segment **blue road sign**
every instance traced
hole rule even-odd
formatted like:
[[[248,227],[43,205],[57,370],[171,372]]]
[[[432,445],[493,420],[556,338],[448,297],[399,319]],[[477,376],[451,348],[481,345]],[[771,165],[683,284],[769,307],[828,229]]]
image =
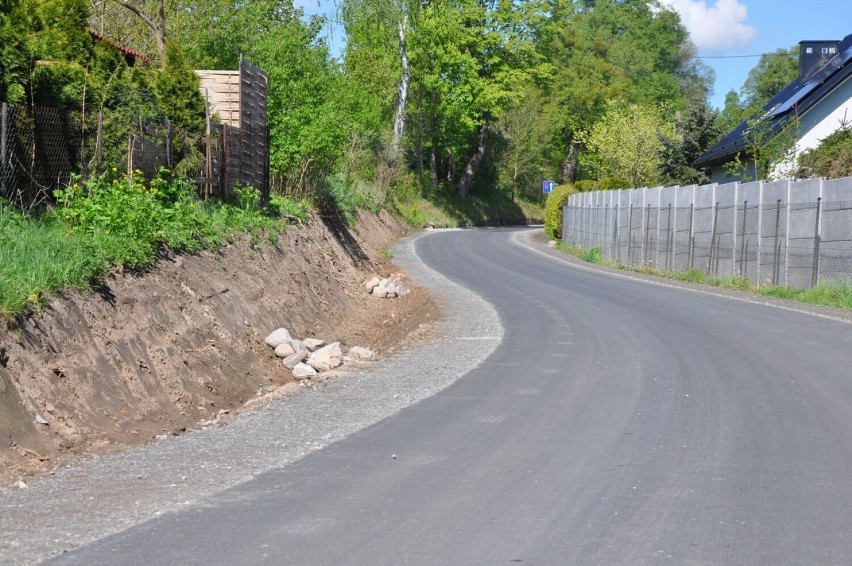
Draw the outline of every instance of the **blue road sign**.
[[[552,192],[555,187],[555,181],[551,180],[546,180],[542,182],[542,187],[543,193],[548,193]]]

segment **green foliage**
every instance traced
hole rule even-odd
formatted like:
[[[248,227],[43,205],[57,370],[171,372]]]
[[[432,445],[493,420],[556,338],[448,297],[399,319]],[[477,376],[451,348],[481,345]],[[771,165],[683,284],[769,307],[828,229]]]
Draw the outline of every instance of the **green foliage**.
[[[327,190],[324,196],[326,210],[339,214],[349,226],[353,226],[357,218],[357,210],[363,210],[378,211],[381,207],[375,199],[375,194],[370,191],[363,185],[349,183],[338,174],[327,178]]]
[[[598,158],[597,169],[601,175],[619,177],[628,179],[632,187],[650,186],[656,182],[662,162],[663,144],[660,137],[677,138],[673,127],[661,117],[660,112],[654,109],[633,104],[627,106],[611,103],[607,113],[583,137],[589,148],[596,153]]]
[[[595,264],[599,264],[603,262],[603,255],[601,247],[593,247],[583,253],[582,259],[587,262]]]
[[[545,206],[544,231],[551,239],[559,241],[562,237],[563,219],[563,208],[567,202],[569,197],[577,192],[573,185],[566,184],[556,186],[548,196]]]
[[[18,103],[25,99],[25,87],[29,64],[24,44],[24,33],[25,25],[22,12],[19,7],[20,0],[7,0],[0,11],[0,100],[14,103]]]
[[[750,70],[741,92],[746,110],[747,115],[758,113],[767,102],[795,79],[799,73],[799,46],[794,46],[787,49],[780,48],[773,52],[762,54],[756,66]]]
[[[798,134],[798,122],[795,116],[774,127],[770,119],[761,116],[751,118],[746,121],[747,128],[744,135],[746,143],[745,149],[735,156],[733,160],[724,165],[725,170],[731,175],[739,176],[743,181],[764,180],[772,180],[779,175],[783,178],[789,175],[789,170],[793,165],[792,159]]]
[[[204,114],[205,116],[204,102],[199,92],[200,80],[189,65],[178,45],[170,45],[167,51],[166,66],[156,74],[153,81],[153,91],[159,107],[175,127],[190,133],[201,133],[205,130]]]
[[[512,201],[505,192],[492,188],[492,190],[485,190],[462,197],[454,193],[426,193],[422,196],[414,196],[405,201],[393,201],[393,205],[401,218],[409,224],[416,227],[434,226],[439,228],[450,227],[522,225],[538,223],[542,221],[544,211],[539,203],[520,198]]]
[[[717,128],[722,135],[726,134],[738,126],[742,121],[748,117],[746,113],[745,106],[741,101],[740,97],[736,90],[731,89],[726,95],[724,107],[717,117]]]
[[[598,183],[596,189],[601,190],[624,189],[631,188],[631,183],[625,179],[614,177],[603,177]]]
[[[852,126],[845,122],[840,128],[825,138],[816,148],[805,151],[799,156],[796,176],[804,178],[811,177],[820,177],[835,178],[852,176]]]
[[[316,32],[293,15],[285,19],[263,36],[254,38],[246,53],[253,62],[265,70],[269,75],[268,123],[271,130],[271,172],[278,182],[277,190],[298,198],[309,196],[317,198],[323,192],[327,177],[332,175],[344,151],[351,129],[348,108],[352,98],[344,87],[340,73],[329,59],[327,46],[316,41]]]
[[[98,239],[103,248],[101,252],[103,258],[113,264],[135,268],[147,266],[155,259],[157,244],[165,242],[179,248],[189,245],[186,230],[192,231],[196,222],[192,190],[186,183],[159,178],[146,185],[143,180],[120,176],[114,168],[109,174],[90,180],[77,179],[67,188],[54,191],[59,206],[52,213],[65,224],[69,231]]]
[[[704,273],[697,269],[693,268],[688,271],[683,273],[677,273],[673,274],[674,278],[679,280],[696,283],[702,283],[707,279]]]
[[[45,300],[45,295],[68,286],[75,287],[86,287],[92,279],[101,278],[106,272],[109,264],[101,257],[97,239],[81,237],[67,231],[63,223],[29,218],[6,206],[0,200],[0,318],[8,319],[27,308],[37,308]]]
[[[291,219],[301,222],[306,222],[312,209],[312,205],[307,201],[298,201],[276,194],[270,196],[268,207],[273,216]]]
[[[193,186],[180,179],[173,179],[165,171],[149,183],[111,171],[107,175],[91,180],[76,179],[68,188],[56,191],[58,205],[40,217],[27,217],[0,203],[0,317],[8,318],[43,303],[46,296],[69,286],[83,287],[103,278],[110,269],[119,266],[135,269],[145,268],[155,262],[159,247],[165,245],[174,250],[192,252],[202,249],[216,249],[225,241],[231,241],[242,233],[250,233],[253,244],[260,246],[262,233],[266,232],[270,241],[277,241],[277,234],[285,229],[291,219],[305,221],[309,210],[308,205],[276,196],[271,199],[269,211],[253,206],[243,207],[214,202],[201,202],[196,199]],[[246,199],[252,192],[245,188]]]
[[[827,306],[835,308],[852,309],[852,284],[848,281],[823,282],[815,287],[808,289],[800,289],[778,286],[761,288],[761,293],[765,295],[800,302]]]
[[[674,130],[675,135],[671,137],[661,134],[660,139],[663,145],[660,171],[662,184],[677,185],[703,184],[711,181],[706,171],[696,170],[691,164],[715,144],[720,134],[716,114],[704,100],[687,105],[686,109],[676,114]]]
[[[585,179],[575,182],[573,185],[577,192],[587,192],[599,189],[598,188],[598,182],[594,180]]]

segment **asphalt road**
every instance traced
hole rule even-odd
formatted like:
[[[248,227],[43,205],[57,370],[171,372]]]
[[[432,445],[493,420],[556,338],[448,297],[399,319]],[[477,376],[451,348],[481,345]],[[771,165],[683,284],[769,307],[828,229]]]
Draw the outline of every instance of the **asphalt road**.
[[[852,327],[847,323],[738,300],[643,283],[578,269],[518,245],[508,229],[433,233],[417,240],[417,254],[431,267],[480,294],[497,308],[506,330],[503,343],[483,364],[442,392],[287,467],[263,475],[190,508],[171,513],[61,557],[58,562],[84,564],[682,564],[840,564],[852,561]],[[458,337],[476,343],[477,335]]]

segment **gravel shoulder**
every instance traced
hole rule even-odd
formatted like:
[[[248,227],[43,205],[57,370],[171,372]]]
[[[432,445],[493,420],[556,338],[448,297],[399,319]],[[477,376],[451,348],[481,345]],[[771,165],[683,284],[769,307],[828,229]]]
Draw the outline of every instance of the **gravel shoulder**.
[[[390,357],[310,387],[282,388],[281,398],[257,406],[228,421],[211,422],[207,428],[160,441],[121,453],[103,456],[57,472],[25,489],[5,491],[0,497],[0,564],[33,564],[178,509],[188,508],[219,492],[274,469],[281,468],[438,392],[480,364],[500,345],[504,332],[495,309],[487,302],[420,263],[414,249],[417,238],[429,237],[429,233],[403,240],[394,247],[394,261],[419,284],[442,298],[447,318],[433,328],[433,335]]]

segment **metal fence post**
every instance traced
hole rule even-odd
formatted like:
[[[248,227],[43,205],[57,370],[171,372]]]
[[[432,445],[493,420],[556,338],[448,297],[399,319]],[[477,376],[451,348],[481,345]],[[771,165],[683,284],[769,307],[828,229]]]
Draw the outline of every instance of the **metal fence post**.
[[[687,264],[688,270],[692,270],[694,267],[694,206],[694,202],[690,204],[689,230],[688,231],[688,247],[687,254],[688,252]]]
[[[718,207],[719,203],[715,202],[713,206],[713,219],[711,229],[710,247],[707,273],[712,276],[714,274],[713,269],[714,265],[713,261],[714,257],[714,250],[717,256],[719,251],[716,248],[716,233],[718,213]]]
[[[634,207],[633,203],[631,202],[629,211],[628,222],[628,265],[633,265],[633,241],[632,226],[632,222]]]
[[[614,208],[614,226],[613,233],[612,254],[609,259],[614,259],[618,262],[620,260],[619,245],[619,204],[616,204]]]
[[[643,216],[643,229],[644,233],[643,240],[643,247],[642,252],[643,260],[642,258],[643,264],[648,264],[648,258],[649,248],[648,244],[649,232],[650,215],[651,207],[650,202],[647,206],[647,212]]]
[[[819,283],[820,251],[820,226],[821,204],[822,197],[818,197],[816,211],[814,229],[813,269],[812,274],[812,286],[816,287]]]
[[[666,237],[667,244],[666,265],[666,270],[672,271],[672,267],[674,252],[674,227],[672,224],[672,204],[669,202],[668,207],[667,232]]]
[[[781,199],[778,199],[776,203],[776,212],[775,227],[773,247],[774,252],[773,263],[773,269],[772,284],[777,285],[779,280],[780,262],[780,245],[779,241],[780,219],[780,209]]]
[[[743,201],[743,209],[742,230],[741,232],[742,236],[740,244],[740,252],[739,271],[741,276],[745,277],[747,270],[747,258],[745,257],[746,251],[746,233],[747,219],[748,201]]]

